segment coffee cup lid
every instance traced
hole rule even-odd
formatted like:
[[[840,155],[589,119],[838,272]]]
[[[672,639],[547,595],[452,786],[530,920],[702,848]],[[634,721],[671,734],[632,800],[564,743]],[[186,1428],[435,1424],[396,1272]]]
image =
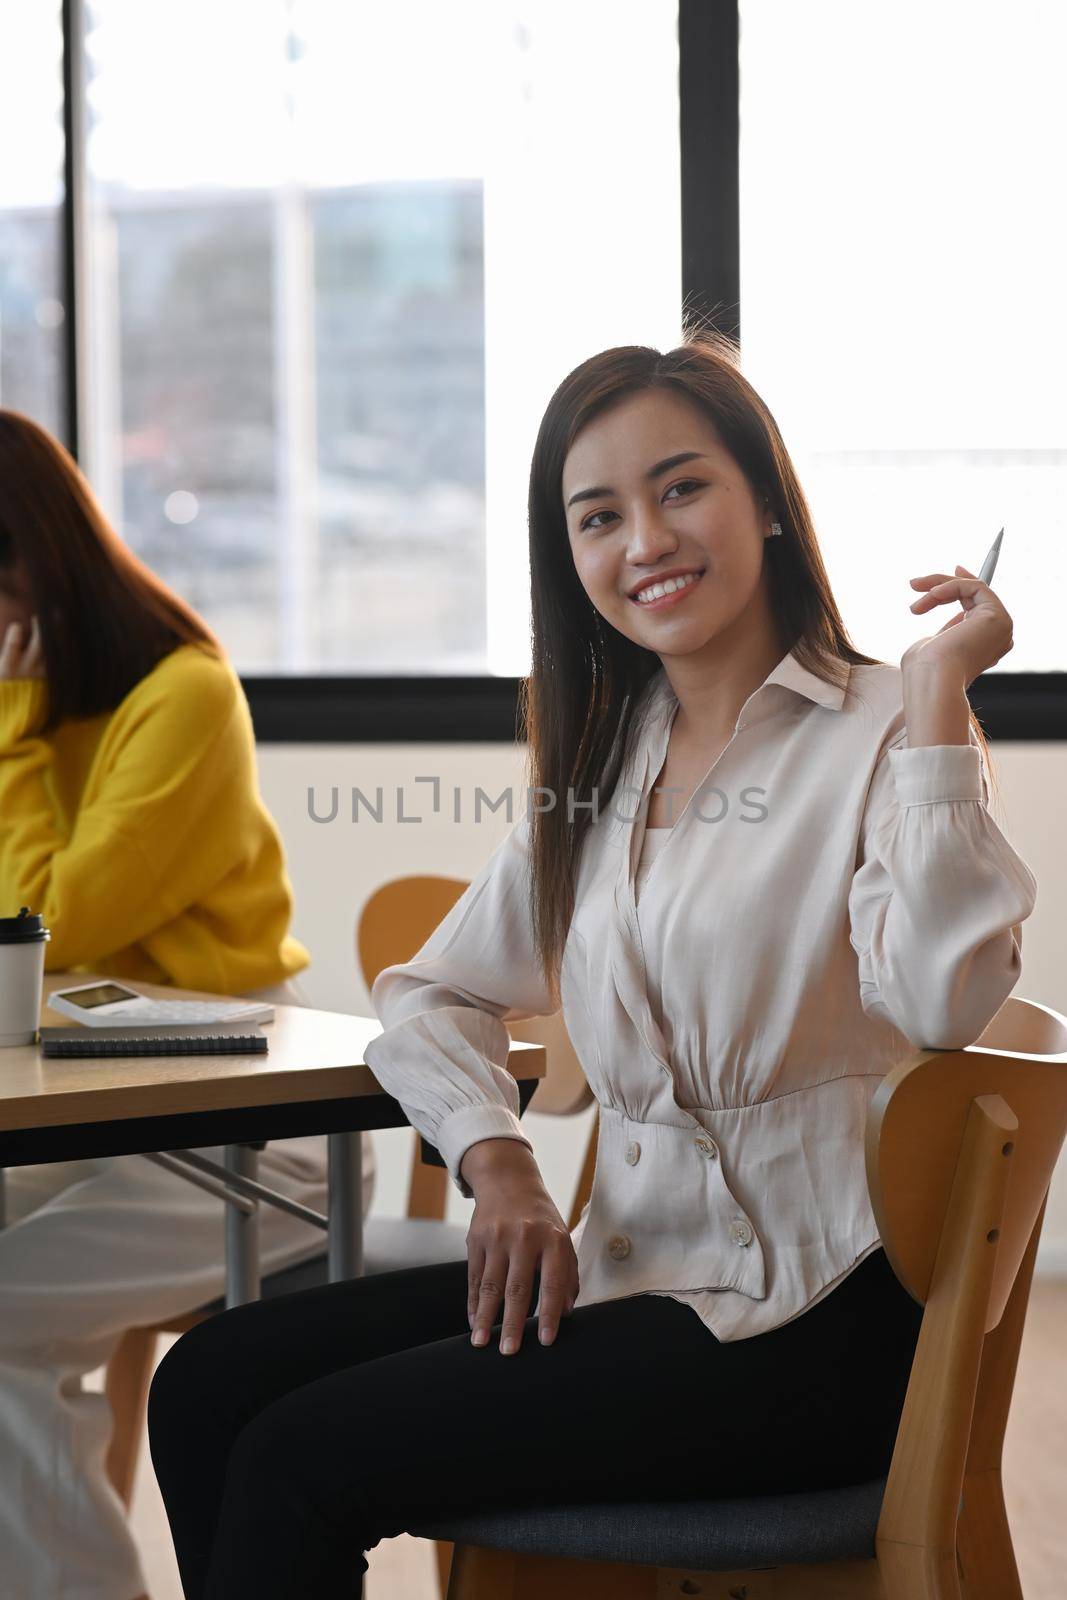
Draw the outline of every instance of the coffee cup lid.
[[[0,917],[0,944],[7,944],[25,942],[37,942],[50,939],[50,931],[45,928],[43,918],[40,914],[31,913],[30,908],[23,906],[16,917]]]

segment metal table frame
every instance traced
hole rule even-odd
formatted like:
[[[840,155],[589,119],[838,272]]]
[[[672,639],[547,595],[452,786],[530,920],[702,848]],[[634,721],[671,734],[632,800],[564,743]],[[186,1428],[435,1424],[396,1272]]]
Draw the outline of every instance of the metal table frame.
[[[258,1146],[243,1144],[226,1144],[222,1166],[193,1150],[144,1153],[146,1159],[217,1196],[226,1204],[225,1225],[226,1307],[233,1307],[259,1298],[261,1282],[259,1251],[259,1203],[274,1205],[327,1233],[328,1281],[334,1282],[364,1274],[362,1227],[362,1132],[328,1134],[328,1212],[326,1216],[258,1182]]]
[[[320,1100],[23,1129],[0,1129],[0,1228],[4,1225],[4,1168],[97,1156],[139,1154],[218,1195],[224,1206],[226,1305],[231,1307],[258,1298],[261,1281],[258,1232],[258,1205],[275,1204],[325,1231],[330,1282],[363,1274],[362,1132],[379,1128],[410,1126],[397,1100],[383,1092],[334,1100]],[[328,1216],[323,1216],[258,1182],[258,1148],[270,1140],[325,1133],[328,1152]],[[522,1115],[541,1080],[540,1076],[516,1079]],[[421,1160],[431,1165],[444,1166],[438,1151],[424,1139],[420,1139]],[[213,1163],[192,1147],[223,1145],[224,1164]]]

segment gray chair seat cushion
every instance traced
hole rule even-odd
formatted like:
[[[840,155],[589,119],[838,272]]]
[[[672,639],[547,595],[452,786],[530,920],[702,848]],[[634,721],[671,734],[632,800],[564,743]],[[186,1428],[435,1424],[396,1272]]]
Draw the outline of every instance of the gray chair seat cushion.
[[[516,1508],[438,1518],[407,1529],[417,1537],[513,1551],[522,1554],[718,1571],[795,1563],[874,1558],[876,1529],[887,1479],[882,1478],[853,1486],[780,1495],[707,1501],[597,1503]]]
[[[436,1220],[400,1217],[396,1218],[368,1218],[364,1226],[365,1273],[371,1274],[428,1264],[435,1264],[467,1259],[466,1226]]]
[[[364,1222],[364,1256],[365,1276],[415,1266],[467,1260],[466,1227],[432,1219],[371,1217]],[[261,1298],[267,1299],[320,1286],[328,1282],[327,1258],[324,1252],[268,1275],[262,1279]],[[225,1302],[220,1298],[202,1309],[210,1315],[223,1311]]]

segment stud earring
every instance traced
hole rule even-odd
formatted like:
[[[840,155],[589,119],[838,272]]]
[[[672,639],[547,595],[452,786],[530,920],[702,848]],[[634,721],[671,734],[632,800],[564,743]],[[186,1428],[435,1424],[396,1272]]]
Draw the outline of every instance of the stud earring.
[[[771,532],[770,536],[781,536],[783,531],[780,522],[774,521],[771,526]]]

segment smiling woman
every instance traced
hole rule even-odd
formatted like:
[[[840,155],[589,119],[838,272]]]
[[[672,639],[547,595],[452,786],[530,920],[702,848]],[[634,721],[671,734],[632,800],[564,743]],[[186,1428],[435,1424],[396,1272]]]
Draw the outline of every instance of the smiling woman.
[[[708,415],[676,390],[654,387],[629,396],[585,426],[575,441],[564,468],[564,494],[573,478],[598,467],[624,488],[583,490],[567,496],[568,508],[589,498],[608,500],[613,507],[571,520],[570,539],[577,574],[599,614],[638,644],[651,649],[696,683],[714,667],[722,702],[702,706],[702,720],[715,725],[726,721],[735,689],[725,664],[738,661],[738,640],[769,669],[782,655],[769,603],[769,578],[760,547],[775,525],[765,496],[762,508]],[[664,441],[677,437],[699,440],[701,445],[666,456],[643,473],[627,473],[627,464],[657,452]],[[699,476],[682,476],[661,489],[663,477],[693,462]],[[622,594],[641,614],[639,622],[618,603]],[[648,632],[645,616],[671,623]]]
[[[156,1375],[149,1414],[152,1448],[189,1600],[348,1595],[379,1539],[438,1515],[493,1506],[779,1492],[866,1481],[887,1471],[922,1315],[883,1253],[864,1171],[865,1118],[880,1078],[917,1043],[948,1049],[977,1038],[1019,977],[1020,925],[1034,907],[1036,881],[982,806],[979,751],[972,744],[906,749],[899,670],[852,649],[825,580],[809,516],[775,424],[721,345],[699,337],[666,354],[640,347],[606,350],[572,373],[549,402],[529,474],[535,632],[530,741],[545,808],[520,820],[419,950],[378,973],[370,996],[383,1029],[366,1043],[365,1061],[474,1203],[465,1261],[378,1275],[244,1308],[200,1325],[171,1351]],[[569,1230],[543,1183],[507,1066],[512,1024],[559,1011],[598,1106],[593,1192]],[[738,807],[684,806],[637,898],[635,874],[651,821],[644,810],[657,774],[673,778],[681,729],[683,766],[725,785]],[[715,1419],[716,1450],[699,1430],[663,1429],[663,1390],[646,1381],[650,1347],[681,1393],[698,1387]],[[395,1418],[421,1406],[437,1416],[414,1470]],[[582,1451],[558,1449],[578,1410],[587,1424]],[[682,584],[649,604],[634,595],[676,572]],[[511,1449],[501,1418],[522,1418]]]
[[[741,371],[737,345],[718,331],[689,327],[680,345],[666,353],[640,345],[605,350],[575,368],[553,393],[538,431],[530,477],[529,508],[533,665],[523,688],[530,792],[575,793],[574,815],[560,805],[533,816],[531,844],[535,927],[543,975],[553,985],[572,912],[578,863],[593,816],[582,806],[596,790],[606,805],[624,767],[636,706],[650,679],[664,668],[681,703],[672,736],[687,771],[729,739],[743,701],[789,650],[805,669],[834,684],[853,666],[877,663],[853,647],[833,596],[803,488],[771,411]],[[640,593],[686,575],[696,580],[648,602]],[[971,732],[991,767],[982,731],[971,715]]]

